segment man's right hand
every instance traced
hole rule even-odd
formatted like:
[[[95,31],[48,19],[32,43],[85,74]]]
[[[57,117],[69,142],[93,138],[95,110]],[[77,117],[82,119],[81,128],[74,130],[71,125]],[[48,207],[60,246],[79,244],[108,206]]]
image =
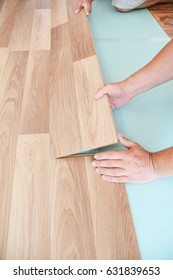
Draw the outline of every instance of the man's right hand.
[[[96,101],[97,100],[104,96],[106,94],[108,95],[110,103],[111,109],[113,110],[122,106],[126,105],[133,97],[132,97],[127,89],[126,83],[124,82],[117,82],[119,83],[114,83],[108,84],[98,90],[95,96]]]
[[[76,0],[75,12],[76,14],[80,12],[82,8],[85,10],[86,15],[89,15],[91,13],[92,9],[92,0]]]

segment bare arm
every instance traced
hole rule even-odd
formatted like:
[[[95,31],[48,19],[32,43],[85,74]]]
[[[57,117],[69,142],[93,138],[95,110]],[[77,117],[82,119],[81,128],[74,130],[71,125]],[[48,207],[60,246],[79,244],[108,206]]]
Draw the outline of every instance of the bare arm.
[[[150,62],[144,67],[135,73],[125,80],[125,83],[127,87],[127,91],[129,91],[132,96],[135,96],[144,92],[150,89],[166,82],[172,79],[173,79],[173,40],[171,40]]]
[[[100,99],[103,95],[107,94],[109,98],[111,107],[113,109],[120,107],[128,103],[134,97],[142,93],[147,90],[157,86],[170,80],[173,79],[173,39],[145,66],[141,69],[126,79],[120,82],[108,84],[100,89],[98,91],[95,96],[96,99]]]

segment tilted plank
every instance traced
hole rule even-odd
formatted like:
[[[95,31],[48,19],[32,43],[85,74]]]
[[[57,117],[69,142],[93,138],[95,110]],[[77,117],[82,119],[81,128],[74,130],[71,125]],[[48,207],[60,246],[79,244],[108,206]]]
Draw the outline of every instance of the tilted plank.
[[[79,60],[93,55],[95,54],[95,50],[91,35],[91,34],[87,18],[85,12],[82,10],[78,15],[74,14],[75,1],[74,0],[70,1],[66,0],[68,19],[69,28],[71,40],[71,45],[73,61]]]
[[[117,140],[112,115],[106,96],[98,102],[95,101],[94,96],[99,87],[103,86],[102,79],[97,60],[95,55],[80,61],[73,62],[71,51],[71,43],[68,24],[64,24],[52,29],[51,56],[51,88],[50,111],[50,151],[52,157],[61,157],[107,145],[114,144]]]
[[[25,71],[28,54],[27,52],[15,52],[9,54],[7,61],[3,70],[1,73],[0,84],[1,91],[0,98],[0,259],[4,258],[5,251],[6,247],[8,228],[9,220],[9,213],[11,205],[12,185],[16,147],[19,126],[20,114],[23,92],[25,76]]]
[[[30,51],[27,66],[25,86],[21,112],[20,134],[41,133],[49,133],[49,99],[50,77],[50,51]]]
[[[82,150],[81,136],[80,134],[78,112],[76,108],[76,102],[75,85],[73,71],[73,64],[71,55],[70,50],[70,39],[69,35],[68,24],[65,24],[60,26],[53,29],[51,34],[52,38],[51,49],[51,86],[50,109],[50,151],[52,157],[57,157],[71,154],[75,151]]]
[[[136,238],[127,198],[126,192],[123,185],[113,184],[103,181],[91,166],[92,156],[87,157],[62,159],[54,160],[51,170],[51,206],[51,258],[56,259],[139,259],[140,257]]]

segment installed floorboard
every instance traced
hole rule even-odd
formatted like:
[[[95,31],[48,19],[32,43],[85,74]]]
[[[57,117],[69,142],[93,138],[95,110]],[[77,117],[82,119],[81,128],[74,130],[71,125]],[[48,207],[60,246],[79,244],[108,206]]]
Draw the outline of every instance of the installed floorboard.
[[[31,38],[30,49],[35,50],[50,50],[50,37],[51,19],[51,13],[50,9],[36,9],[34,15],[33,25]]]
[[[6,0],[5,2],[1,4],[0,19],[0,48],[7,47],[8,47],[11,39],[11,36],[14,26],[17,15],[21,8],[21,5],[19,0],[17,1]]]
[[[50,51],[31,51],[29,55],[27,66],[25,86],[21,112],[20,130],[20,134],[45,133],[49,133],[49,95],[50,59]]]
[[[29,50],[31,37],[31,33],[33,24],[34,12],[34,1],[32,0],[27,0],[25,1],[19,1],[20,5],[17,11],[16,17],[12,16],[12,22],[14,18],[15,19],[13,31],[11,35],[11,38],[9,44],[10,49],[13,50],[19,51],[24,50]]]
[[[92,157],[75,158],[51,160],[49,156],[49,138],[48,134],[36,135],[19,135],[17,150],[10,217],[9,221],[8,240],[6,255],[6,259],[139,259],[139,253],[127,198],[124,185],[113,185],[102,180],[91,165]]]
[[[55,0],[51,0],[51,27],[53,28],[61,24],[68,22],[67,15],[66,1],[64,0],[58,0],[60,1]]]
[[[5,251],[7,238],[9,213],[11,204],[12,186],[14,168],[14,164],[16,151],[16,145],[18,134],[19,123],[20,117],[20,111],[22,99],[24,83],[25,75],[25,67],[27,59],[28,54],[26,53],[15,52],[9,54],[7,62],[4,67],[0,81],[1,94],[0,95],[0,230],[0,259],[4,258]]]
[[[150,8],[149,9],[150,12],[160,25],[168,35],[171,38],[173,38],[173,4],[158,4],[160,5],[156,5]]]
[[[92,156],[86,157],[54,160],[51,170],[52,174],[51,177],[53,181],[51,185],[51,196],[53,199],[51,205],[51,240],[52,244],[51,259],[62,259],[138,259],[140,258],[129,207],[125,190],[123,185],[113,185],[102,180],[91,166]]]
[[[6,253],[6,259],[50,259],[50,220],[49,201],[48,197],[49,193],[49,164],[48,141],[48,137],[44,135],[28,135],[26,136],[19,136],[17,149],[13,189],[8,236],[8,241]]]
[[[51,5],[51,1],[53,0],[35,0],[35,8],[38,9],[50,9]],[[58,1],[59,3],[59,0]]]

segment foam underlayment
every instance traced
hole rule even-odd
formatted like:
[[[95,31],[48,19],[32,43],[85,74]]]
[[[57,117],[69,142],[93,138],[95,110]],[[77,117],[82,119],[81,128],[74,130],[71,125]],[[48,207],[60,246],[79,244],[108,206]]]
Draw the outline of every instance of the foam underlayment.
[[[147,9],[138,10],[128,13],[119,13],[113,8],[111,0],[95,0],[93,3],[93,10],[89,20],[105,83],[119,81],[136,71],[150,61],[158,52],[165,45],[169,42],[169,38],[150,14]],[[172,201],[173,193],[173,177],[169,177],[144,184],[126,184],[128,196],[142,259],[173,259],[173,205]],[[114,111],[114,115],[118,132],[132,140],[141,144],[144,148],[154,152],[168,147],[173,146],[173,80],[143,94],[124,107]]]

